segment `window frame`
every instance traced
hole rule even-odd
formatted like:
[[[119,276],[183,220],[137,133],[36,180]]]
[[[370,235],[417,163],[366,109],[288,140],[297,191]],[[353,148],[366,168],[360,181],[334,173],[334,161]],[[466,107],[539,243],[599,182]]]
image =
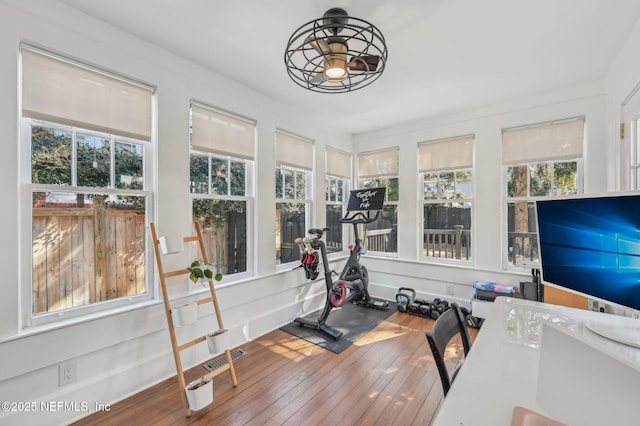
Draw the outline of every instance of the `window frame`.
[[[156,87],[142,81],[21,42],[19,48],[20,75],[19,84],[20,109],[19,114],[18,200],[20,213],[18,257],[20,306],[20,329],[63,324],[68,321],[133,309],[153,303],[157,296],[151,239],[146,230],[155,216],[156,155],[157,93]],[[39,314],[34,313],[33,281],[34,277],[33,263],[33,196],[34,192],[59,192],[64,193],[118,195],[144,197],[144,231],[142,239],[144,259],[144,288],[145,292]],[[35,124],[72,133],[71,185],[32,183],[32,128]],[[82,134],[109,139],[110,159],[109,185],[88,187],[77,185],[77,131]],[[133,143],[142,146],[142,189],[116,188],[115,162],[116,146],[118,142]],[[48,102],[52,97],[57,100],[63,93],[76,108],[92,100],[103,113],[91,116],[58,104]],[[96,87],[91,94],[77,95],[80,87]],[[114,113],[106,100],[118,103],[118,112]],[[62,83],[55,83],[63,68],[66,80]],[[39,73],[50,76],[51,80],[41,78]],[[137,112],[137,120],[129,120]]]
[[[376,187],[385,187],[385,199],[383,205],[383,209],[389,206],[393,206],[395,210],[395,225],[396,229],[395,242],[395,251],[377,251],[368,246],[367,241],[364,242],[368,254],[383,257],[399,257],[398,248],[398,224],[399,194],[400,174],[392,176],[385,176],[365,178],[358,178],[358,189],[363,189]],[[389,184],[391,179],[395,179],[397,181],[398,191],[398,200],[389,200]],[[386,179],[387,181],[386,185],[382,186],[379,183],[372,186],[367,186],[370,182],[383,180],[381,179]],[[367,231],[367,237],[370,236],[370,231]]]
[[[144,236],[145,282],[146,293],[99,301],[85,305],[67,308],[56,311],[37,314],[33,312],[33,237],[32,233],[33,215],[33,194],[37,192],[48,192],[82,194],[93,194],[98,193],[108,195],[140,196],[145,198],[145,230],[154,218],[154,192],[148,188],[153,187],[154,175],[153,167],[154,149],[153,143],[122,136],[24,117],[20,117],[20,124],[20,201],[21,211],[30,212],[28,220],[21,221],[20,233],[22,241],[30,241],[20,249],[22,279],[21,283],[22,309],[21,321],[22,329],[52,324],[129,307],[138,307],[156,299],[156,294],[152,252],[150,248],[150,239],[146,232]],[[129,142],[141,145],[143,149],[143,189],[135,190],[113,187],[112,182],[106,187],[92,187],[73,185],[77,180],[76,138],[77,134],[90,135],[110,140],[111,164],[110,179],[115,179],[114,173],[115,165],[113,160],[115,142]],[[32,146],[32,126],[49,128],[72,133],[72,185],[32,183],[31,178],[32,171],[31,152]]]
[[[245,219],[246,239],[245,258],[246,270],[241,272],[225,274],[226,278],[222,286],[246,279],[254,275],[255,254],[254,245],[254,213],[256,186],[256,120],[244,116],[191,98],[189,112],[190,125],[189,150],[189,188],[190,210],[193,215],[193,208],[195,200],[244,202],[246,215]],[[191,179],[192,175],[191,167],[194,156],[204,156],[207,160],[207,175],[206,192],[194,192]],[[213,189],[213,161],[226,161],[226,193],[216,193]],[[233,194],[232,164],[237,163],[244,165],[244,194]],[[213,253],[208,253],[211,262]],[[225,243],[229,243],[225,237]]]
[[[629,167],[629,186],[630,190],[636,190],[640,189],[640,115],[634,115],[630,120],[630,144]]]
[[[327,175],[325,177],[326,188],[325,201],[325,226],[329,225],[326,221],[329,206],[337,206],[341,207],[341,217],[345,217],[350,191],[350,180],[346,178]],[[341,241],[342,248],[339,250],[331,250],[331,252],[327,246],[327,253],[328,257],[337,257],[349,250],[347,248],[351,230],[347,224],[340,224],[341,236],[342,236]],[[330,191],[331,182],[335,182],[336,186],[336,199],[331,201]],[[341,182],[343,187],[342,192],[342,200],[337,200],[337,188],[338,182]]]
[[[192,214],[194,200],[200,199],[204,200],[223,201],[236,201],[245,202],[246,218],[246,270],[242,272],[227,274],[222,286],[240,281],[249,277],[253,276],[253,217],[255,170],[255,160],[247,159],[227,155],[204,151],[196,150],[190,147],[189,154],[190,164],[193,155],[204,156],[207,158],[208,166],[208,174],[207,193],[196,193],[189,189],[189,194]],[[212,193],[212,159],[223,160],[227,160],[227,170],[230,171],[232,162],[243,163],[245,167],[245,195],[231,195],[231,179],[227,177],[227,194],[216,194]]]
[[[528,261],[518,265],[514,265],[509,259],[509,204],[514,203],[525,202],[535,205],[535,201],[559,197],[563,195],[554,195],[555,180],[553,172],[551,175],[551,185],[548,191],[550,194],[536,196],[531,194],[531,165],[547,164],[553,171],[553,165],[559,163],[576,163],[576,190],[575,195],[583,194],[583,170],[584,158],[578,158],[569,159],[565,158],[560,158],[541,161],[533,161],[514,164],[505,164],[502,166],[503,186],[503,201],[502,205],[504,219],[502,222],[503,235],[502,242],[503,246],[502,255],[503,269],[509,271],[527,271],[533,268],[540,268],[539,257],[537,261]],[[527,166],[527,197],[509,197],[508,192],[508,170],[513,167],[522,167]],[[538,240],[536,235],[536,244],[538,244]]]
[[[460,258],[431,256],[425,254],[424,231],[426,231],[424,211],[426,205],[431,204],[439,205],[456,203],[469,204],[470,228],[467,230],[463,229],[462,231],[468,231],[470,239],[473,241],[474,235],[473,219],[474,219],[473,211],[475,200],[474,169],[472,167],[463,169],[451,169],[419,173],[421,188],[420,194],[422,195],[421,200],[419,218],[420,216],[420,227],[423,231],[421,242],[419,249],[419,257],[421,261],[428,263],[447,264],[456,265],[471,266],[475,264],[475,245],[472,244],[466,255]],[[427,175],[432,174],[440,175],[446,173],[453,173],[455,177],[454,183],[457,187],[457,173],[468,173],[471,175],[471,198],[426,198],[426,194],[424,190],[425,180]]]
[[[393,207],[395,215],[390,234],[394,232],[395,225],[395,239],[392,243],[395,247],[395,251],[379,251],[369,246],[368,238],[371,236],[371,232],[367,232],[367,238],[364,242],[367,252],[380,257],[399,257],[398,225],[399,196],[400,192],[400,148],[396,146],[376,150],[359,152],[357,155],[357,189],[363,189],[377,187],[385,187],[385,197],[383,205],[383,210],[377,222],[384,216],[384,209],[387,207]],[[395,180],[396,191],[398,198],[397,200],[390,200],[390,189],[392,180]],[[377,243],[385,245],[383,237]],[[381,185],[381,180],[386,180],[385,184]]]
[[[552,198],[558,198],[554,193],[555,181],[553,164],[560,163],[576,163],[576,194],[582,194],[584,190],[584,152],[586,137],[586,116],[575,116],[554,119],[502,129],[501,144],[502,166],[502,201],[501,246],[502,270],[521,272],[540,267],[539,256],[536,261],[530,260],[518,265],[509,262],[509,207],[510,203],[527,202],[528,208],[532,208],[535,215],[535,201],[539,199]],[[542,195],[531,195],[531,166],[545,164],[550,165],[551,175],[551,182],[546,194]],[[526,167],[527,190],[527,196],[509,196],[509,179],[508,172],[510,168],[521,167]],[[531,251],[538,250],[538,239],[534,216],[533,220],[527,215],[528,224],[535,223],[531,227],[535,228],[536,241],[534,246],[531,241],[527,242]],[[527,245],[523,237],[523,246]],[[513,217],[517,225],[517,217]]]
[[[274,135],[275,145],[275,169],[274,182],[275,190],[274,197],[275,235],[274,244],[276,271],[283,270],[299,260],[294,240],[299,237],[304,238],[315,220],[314,204],[315,188],[315,173],[316,145],[313,140],[276,127]],[[299,203],[304,205],[304,225],[297,235],[290,241],[283,243],[283,227],[281,222],[282,214],[278,215],[278,206],[283,203],[288,204],[295,204]],[[290,257],[294,258],[287,262],[282,262],[283,244],[292,244],[291,252],[297,255]],[[293,193],[288,195],[286,173],[293,173]],[[298,184],[298,176],[304,173],[304,194],[300,194],[301,188]]]
[[[312,220],[313,196],[312,198],[314,184],[313,183],[314,179],[313,171],[281,164],[276,166],[275,170],[279,175],[281,179],[281,197],[278,197],[278,183],[276,180],[275,211],[277,211],[278,204],[286,203],[289,204],[305,204],[305,218],[304,231],[303,235],[299,235],[300,239],[307,235],[307,231],[311,226]],[[281,270],[287,268],[293,263],[300,260],[298,259],[287,262],[281,262],[282,248],[282,232],[279,236],[276,231],[276,269]],[[286,183],[285,172],[290,171],[294,173],[294,185],[293,198],[287,198],[285,189]],[[305,177],[305,194],[304,198],[299,198],[298,195],[297,177],[301,172]],[[280,244],[280,252],[277,249],[278,241]],[[279,252],[281,257],[277,256]]]

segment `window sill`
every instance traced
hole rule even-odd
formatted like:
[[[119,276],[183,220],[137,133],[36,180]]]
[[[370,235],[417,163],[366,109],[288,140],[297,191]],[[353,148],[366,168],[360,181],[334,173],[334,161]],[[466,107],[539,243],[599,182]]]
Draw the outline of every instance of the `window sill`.
[[[130,305],[117,307],[99,312],[88,314],[54,322],[26,327],[19,331],[16,335],[7,337],[0,339],[0,344],[12,341],[30,337],[46,333],[63,329],[77,325],[103,319],[114,316],[162,304],[162,300],[150,300]]]

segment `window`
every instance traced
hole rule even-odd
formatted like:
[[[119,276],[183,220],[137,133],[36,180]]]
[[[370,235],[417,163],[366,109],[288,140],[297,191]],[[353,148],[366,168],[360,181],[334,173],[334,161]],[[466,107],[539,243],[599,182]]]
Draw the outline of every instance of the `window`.
[[[276,133],[276,158],[277,162],[275,171],[276,205],[276,262],[282,264],[299,260],[299,250],[295,242],[296,238],[305,236],[310,225],[313,159],[313,142],[279,130]]]
[[[190,187],[193,215],[201,222],[209,261],[218,267],[219,271],[226,275],[240,274],[248,272],[249,234],[249,221],[253,196],[253,178],[255,143],[255,122],[232,114],[227,113],[194,101],[191,106],[191,122]],[[195,258],[202,257],[196,252]]]
[[[328,252],[338,252],[344,250],[344,238],[347,234],[345,230],[346,225],[340,223],[340,219],[344,216],[349,193],[349,184],[351,173],[351,154],[333,148],[327,147],[326,152],[326,226],[329,230],[326,234],[326,246]]]
[[[633,118],[630,122],[631,126],[630,139],[630,190],[636,190],[640,189],[640,118]]]
[[[535,200],[539,198],[582,193],[581,177],[582,173],[582,151],[584,135],[584,118],[573,119],[503,130],[502,145],[503,163],[506,185],[505,189],[507,216],[506,231],[507,241],[505,257],[507,267],[526,268],[539,267],[538,245],[536,231]]]
[[[27,285],[23,286],[25,325],[40,324],[111,307],[147,300],[152,296],[146,258],[146,228],[152,204],[151,181],[152,150],[151,137],[153,88],[26,46],[21,49],[22,73],[21,164],[28,164],[28,172],[23,173],[22,195],[31,213],[30,239],[32,243],[24,257],[30,257]]]
[[[392,149],[358,154],[358,167],[359,187],[363,189],[368,188],[385,187],[385,201],[382,213],[378,219],[367,226],[367,237],[365,243],[368,249],[372,251],[390,253],[397,253],[397,213],[399,197],[399,174],[398,159],[399,151],[397,147]]]
[[[418,144],[419,168],[423,182],[423,235],[422,255],[427,258],[450,259],[469,261],[471,257],[471,225],[473,197],[473,136],[462,137],[422,143]]]

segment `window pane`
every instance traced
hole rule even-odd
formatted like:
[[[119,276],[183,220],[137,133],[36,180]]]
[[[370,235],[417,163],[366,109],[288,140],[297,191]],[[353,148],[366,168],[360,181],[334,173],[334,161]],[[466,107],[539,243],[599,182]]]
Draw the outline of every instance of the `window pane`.
[[[33,126],[31,130],[32,147],[31,156],[31,183],[50,184],[71,185],[72,145],[72,136],[71,132],[56,130],[44,127]]]
[[[635,136],[635,140],[631,140],[631,149],[632,153],[631,160],[631,164],[640,164],[640,119],[632,121],[632,132],[631,134]]]
[[[368,250],[382,252],[393,253],[397,252],[397,205],[384,205],[382,212],[378,219],[374,222],[367,225],[367,230],[365,244]]]
[[[342,205],[331,204],[326,206],[326,227],[330,229],[325,233],[325,237],[327,252],[338,252],[343,250],[343,224],[339,222],[343,215],[343,209]]]
[[[426,203],[424,206],[424,227],[423,252],[424,256],[469,260],[471,255],[471,203]]]
[[[228,195],[227,184],[227,174],[228,162],[226,159],[222,159],[211,157],[211,194],[224,195]]]
[[[77,186],[100,187],[110,187],[110,140],[87,135],[77,134]]]
[[[239,201],[204,199],[193,199],[193,213],[202,224],[205,243],[208,259],[211,264],[217,266],[219,271],[226,275],[244,272],[247,270],[247,201]],[[202,255],[196,255],[200,259]]]
[[[284,179],[284,199],[295,199],[295,171],[288,169],[283,169]]]
[[[455,194],[455,172],[440,172],[438,178],[438,197],[441,199],[449,199],[454,198]]]
[[[143,190],[143,145],[124,142],[116,142],[114,155],[115,159],[115,179],[117,188],[136,189]]]
[[[438,189],[438,173],[425,173],[424,178],[424,199],[438,199],[437,187]]]
[[[209,177],[208,156],[192,153],[190,157],[190,189],[191,193],[197,193],[204,194],[208,193]]]
[[[344,202],[345,200],[345,180],[343,179],[337,179],[336,186],[336,201],[339,202]]]
[[[276,199],[280,199],[284,198],[284,178],[283,171],[280,167],[275,170],[275,189],[276,193],[275,195]]]
[[[387,178],[388,180],[386,193],[386,197],[388,201],[398,201],[399,199],[399,180],[396,176],[392,178]]]
[[[513,166],[507,168],[507,175],[506,179],[507,183],[507,197],[511,198],[518,197],[524,197],[528,196],[527,185],[527,171],[528,169],[526,165],[522,165],[520,166]]]
[[[386,186],[386,179],[370,179],[368,180],[363,180],[362,183],[362,187],[365,189],[370,188],[374,188]]]
[[[533,164],[529,166],[530,174],[530,195],[535,197],[540,196],[546,196],[551,194],[551,170],[548,163],[540,163],[538,164]]]
[[[37,192],[33,194],[32,243],[33,304],[32,309],[34,314],[54,312],[98,302],[146,293],[145,272],[145,197],[141,196],[85,195],[68,192]]]
[[[573,161],[574,162],[558,162],[553,165],[554,173],[554,195],[560,195],[577,194],[577,162]]]
[[[239,196],[246,196],[246,188],[245,184],[246,180],[246,172],[245,163],[240,161],[235,161],[231,160],[231,179],[230,188],[231,192],[230,195]]]
[[[276,257],[278,263],[286,263],[298,260],[300,255],[298,247],[294,239],[306,236],[306,203],[280,202],[276,204]]]
[[[472,182],[472,171],[456,171],[456,198],[461,199],[472,199],[472,191],[473,187]]]
[[[327,181],[327,200],[330,201],[336,201],[337,199],[337,181],[336,179],[328,178]]]
[[[295,172],[296,176],[296,194],[295,199],[300,200],[305,200],[306,198],[306,175],[304,171],[297,171]]]
[[[508,202],[508,259],[511,264],[519,266],[536,266],[538,262],[538,253],[536,229],[535,206],[533,202],[521,201],[517,202]]]

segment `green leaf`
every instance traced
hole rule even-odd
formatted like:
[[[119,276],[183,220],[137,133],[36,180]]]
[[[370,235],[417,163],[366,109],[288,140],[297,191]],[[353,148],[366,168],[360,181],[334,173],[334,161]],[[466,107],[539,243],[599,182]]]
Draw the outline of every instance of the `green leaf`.
[[[205,269],[204,272],[205,277],[209,279],[212,279],[213,277],[213,272],[209,269]]]
[[[221,273],[217,273],[215,276],[215,280],[217,281],[221,281],[223,277],[223,274]]]

